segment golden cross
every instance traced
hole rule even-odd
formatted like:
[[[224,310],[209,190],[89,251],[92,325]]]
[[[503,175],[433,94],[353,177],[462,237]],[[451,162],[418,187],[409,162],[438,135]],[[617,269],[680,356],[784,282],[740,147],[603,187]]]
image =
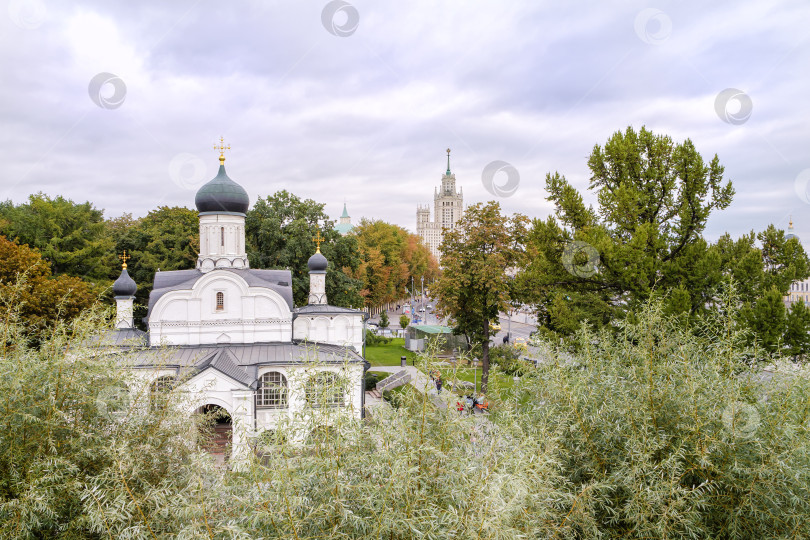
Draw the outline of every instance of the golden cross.
[[[316,242],[316,248],[317,246],[316,252],[320,254],[320,244],[325,239],[320,236],[320,232],[319,229],[316,233],[316,236],[311,239],[315,242]]]
[[[213,147],[214,149],[219,151],[220,155],[219,159],[221,164],[224,164],[225,159],[224,155],[224,151],[227,150],[231,150],[230,145],[225,146],[224,143],[224,137],[221,137],[219,147],[215,144]]]
[[[118,258],[123,261],[122,266],[123,269],[126,269],[127,267],[126,261],[132,258],[130,257],[132,256],[127,256],[126,251],[127,250],[123,250],[123,255],[119,255]]]

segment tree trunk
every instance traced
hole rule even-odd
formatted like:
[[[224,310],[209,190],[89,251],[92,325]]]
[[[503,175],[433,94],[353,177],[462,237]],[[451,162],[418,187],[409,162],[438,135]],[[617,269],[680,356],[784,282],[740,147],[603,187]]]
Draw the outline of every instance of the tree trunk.
[[[489,320],[484,320],[484,340],[482,344],[482,366],[481,389],[482,394],[487,392],[489,369]]]

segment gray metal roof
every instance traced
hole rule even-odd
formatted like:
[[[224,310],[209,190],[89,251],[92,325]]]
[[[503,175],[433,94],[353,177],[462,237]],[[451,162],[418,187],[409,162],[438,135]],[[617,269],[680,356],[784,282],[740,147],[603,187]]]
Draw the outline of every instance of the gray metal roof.
[[[210,367],[249,387],[253,386],[256,381],[256,370],[253,370],[252,376],[244,369],[239,367],[236,360],[226,348],[222,348],[211,353],[206,356],[192,368],[186,368],[182,372],[192,371],[192,376],[201,372]]]
[[[147,334],[139,329],[129,328],[123,328],[119,329],[107,330],[93,336],[85,344],[89,346],[95,346],[134,347],[138,348],[147,346]]]
[[[208,272],[232,272],[243,278],[250,287],[264,287],[269,288],[280,294],[287,304],[291,311],[294,310],[291,271],[285,270],[241,269],[219,268]],[[205,275],[199,270],[184,270],[156,272],[152,290],[149,297],[148,310],[145,320],[149,320],[155,303],[165,294],[172,291],[185,290],[190,290],[199,279]]]
[[[329,344],[318,344],[310,342],[279,342],[273,343],[151,347],[143,350],[133,352],[129,359],[135,366],[142,367],[160,366],[186,368],[205,366],[214,363],[216,357],[223,351],[227,351],[227,360],[247,373],[252,371],[248,368],[269,365],[294,365],[309,362],[326,363],[363,362],[362,358],[352,348]],[[228,369],[226,360],[219,360],[215,367],[221,365],[226,367],[220,370]]]

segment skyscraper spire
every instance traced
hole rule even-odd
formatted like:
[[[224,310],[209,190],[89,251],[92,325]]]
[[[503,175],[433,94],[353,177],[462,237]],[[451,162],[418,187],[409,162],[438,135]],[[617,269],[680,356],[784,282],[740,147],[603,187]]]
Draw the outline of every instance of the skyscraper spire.
[[[451,174],[450,167],[450,155],[451,149],[449,148],[445,151],[447,151],[447,169],[446,174],[449,175]]]

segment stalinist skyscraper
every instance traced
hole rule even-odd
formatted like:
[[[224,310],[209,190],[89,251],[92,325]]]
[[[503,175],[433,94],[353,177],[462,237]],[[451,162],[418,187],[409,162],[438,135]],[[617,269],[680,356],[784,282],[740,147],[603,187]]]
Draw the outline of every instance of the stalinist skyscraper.
[[[447,169],[441,180],[441,189],[434,188],[434,217],[432,222],[430,218],[430,207],[419,205],[417,209],[417,233],[429,248],[438,261],[440,258],[439,247],[443,239],[444,232],[454,230],[456,222],[460,219],[463,212],[463,194],[461,188],[457,191],[455,175],[450,171],[450,149],[447,148]]]

